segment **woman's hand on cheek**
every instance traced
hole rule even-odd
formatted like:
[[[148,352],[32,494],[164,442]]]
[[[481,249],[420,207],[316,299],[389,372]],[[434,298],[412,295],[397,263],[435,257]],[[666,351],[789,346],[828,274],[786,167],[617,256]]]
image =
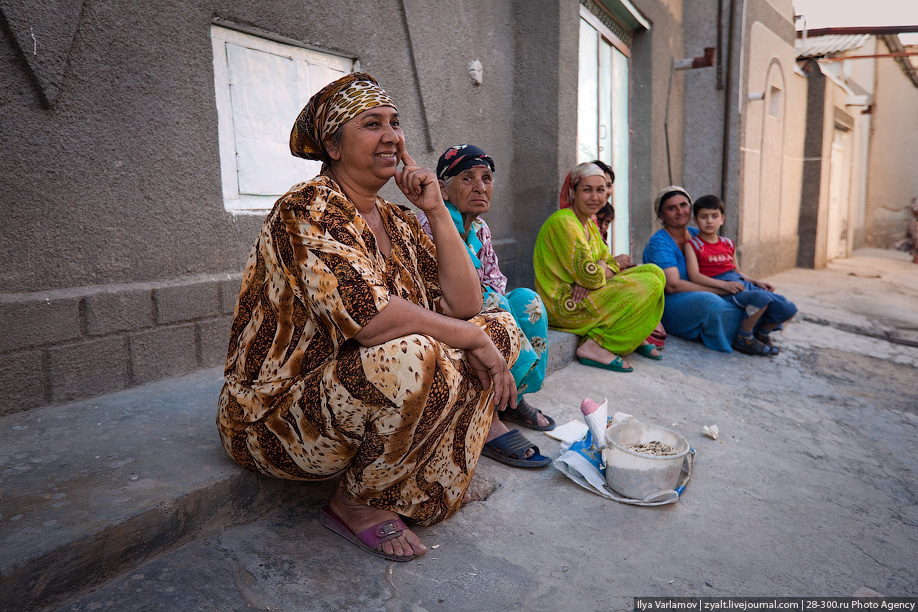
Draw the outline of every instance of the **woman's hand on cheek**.
[[[426,213],[431,212],[444,205],[438,182],[435,174],[431,169],[419,166],[405,150],[402,155],[403,167],[396,169],[396,183],[408,200],[414,205]]]

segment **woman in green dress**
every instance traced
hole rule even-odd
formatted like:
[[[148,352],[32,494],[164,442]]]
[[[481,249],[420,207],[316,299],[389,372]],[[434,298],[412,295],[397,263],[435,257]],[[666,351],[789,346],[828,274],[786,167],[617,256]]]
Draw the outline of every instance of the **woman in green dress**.
[[[661,354],[645,340],[660,322],[663,310],[665,277],[661,269],[651,263],[622,270],[602,239],[593,217],[606,201],[604,171],[594,164],[586,163],[575,167],[569,174],[562,189],[562,204],[569,202],[570,206],[554,213],[545,221],[538,235],[534,252],[536,287],[547,309],[550,327],[583,336],[576,353],[581,364],[622,372],[631,372],[634,368],[620,356],[634,352],[651,359],[661,359]]]

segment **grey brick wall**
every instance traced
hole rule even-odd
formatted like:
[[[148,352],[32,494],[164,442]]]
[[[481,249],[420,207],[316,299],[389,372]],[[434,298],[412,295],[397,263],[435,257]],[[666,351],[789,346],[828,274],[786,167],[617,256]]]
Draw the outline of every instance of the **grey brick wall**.
[[[100,293],[86,297],[83,301],[83,313],[86,332],[92,336],[98,336],[154,326],[153,305],[150,289],[132,289]]]
[[[47,403],[47,372],[44,362],[45,356],[42,350],[32,350],[3,354],[0,358],[0,399],[0,416],[24,410]]]
[[[196,320],[217,315],[221,312],[220,287],[218,283],[212,281],[185,285],[174,286],[153,290],[153,300],[156,310],[157,324],[165,324]]]
[[[181,375],[197,368],[196,347],[193,323],[188,323],[174,326],[160,327],[130,336],[130,360],[133,380],[140,384],[157,380],[161,378]]]
[[[127,353],[124,336],[116,335],[102,339],[50,347],[48,351],[48,364],[50,401],[55,404],[85,397],[87,390],[92,390],[93,395],[121,390],[129,385]]]
[[[232,319],[231,316],[224,316],[219,318],[197,322],[195,326],[199,364],[204,367],[210,367],[224,364],[226,360]]]
[[[99,286],[29,294],[0,294],[0,415],[99,395],[221,364],[225,359],[232,315],[241,280],[241,273],[191,278],[169,283]]]
[[[11,300],[0,302],[0,337],[4,350],[15,350],[40,345],[57,343],[75,339],[81,336],[79,300],[71,297],[39,297],[32,299],[17,296]]]

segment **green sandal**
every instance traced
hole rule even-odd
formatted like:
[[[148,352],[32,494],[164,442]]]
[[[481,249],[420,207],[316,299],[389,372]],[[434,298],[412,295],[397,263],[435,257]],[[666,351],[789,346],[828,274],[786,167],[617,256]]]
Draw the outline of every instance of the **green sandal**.
[[[608,364],[604,364],[590,359],[583,358],[579,358],[579,362],[584,365],[608,370],[618,372],[628,373],[633,371],[633,367],[624,367],[622,357],[617,355],[614,360]]]
[[[652,351],[657,348],[650,344],[644,344],[637,347],[634,351],[634,353],[653,360],[662,360],[663,356],[661,354],[655,355],[657,356],[652,355]]]

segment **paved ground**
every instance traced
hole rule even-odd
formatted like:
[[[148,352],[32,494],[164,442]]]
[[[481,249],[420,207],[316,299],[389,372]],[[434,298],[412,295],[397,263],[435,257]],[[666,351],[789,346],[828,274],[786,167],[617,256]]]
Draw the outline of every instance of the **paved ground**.
[[[579,402],[586,396],[609,399],[611,408],[681,432],[697,450],[694,477],[680,503],[658,508],[633,507],[609,501],[580,489],[554,468],[524,472],[483,458],[475,478],[497,487],[486,501],[472,503],[443,524],[417,530],[432,550],[418,562],[395,564],[364,554],[319,525],[315,515],[330,493],[329,485],[288,488],[286,502],[255,520],[223,529],[207,528],[196,537],[54,610],[386,610],[630,610],[634,596],[843,596],[866,586],[888,596],[918,596],[918,270],[901,252],[865,250],[824,270],[791,270],[769,279],[800,306],[801,316],[781,336],[782,354],[774,359],[719,354],[694,343],[670,338],[661,363],[634,356],[635,373],[617,374],[572,364],[551,375],[531,401],[562,423],[579,417]],[[133,453],[112,441],[55,439],[72,461],[85,466],[96,460],[110,474],[112,505],[138,492],[178,497],[176,479],[190,491],[204,486],[188,482],[236,472],[233,463],[221,456],[212,424],[220,372],[210,371],[100,399],[2,421],[0,465],[5,482],[25,472],[39,454],[22,449],[23,442],[48,447],[37,419],[58,433],[69,411],[79,408],[132,423],[143,413],[144,428],[122,430],[122,437],[154,436],[165,407],[179,402],[166,419],[188,419],[186,436],[167,435],[157,446],[134,441],[147,454]],[[45,479],[26,498],[4,493],[0,506],[4,540],[20,547],[29,536],[13,526],[29,524],[33,538],[49,528],[47,510],[68,482],[52,485]],[[559,444],[541,433],[529,433],[546,455],[558,456]],[[226,521],[264,504],[256,490]],[[702,425],[718,424],[722,437],[715,442],[701,435]],[[118,449],[103,461],[97,456],[113,445]],[[10,514],[28,501],[36,509]],[[97,508],[85,514],[101,521]]]

